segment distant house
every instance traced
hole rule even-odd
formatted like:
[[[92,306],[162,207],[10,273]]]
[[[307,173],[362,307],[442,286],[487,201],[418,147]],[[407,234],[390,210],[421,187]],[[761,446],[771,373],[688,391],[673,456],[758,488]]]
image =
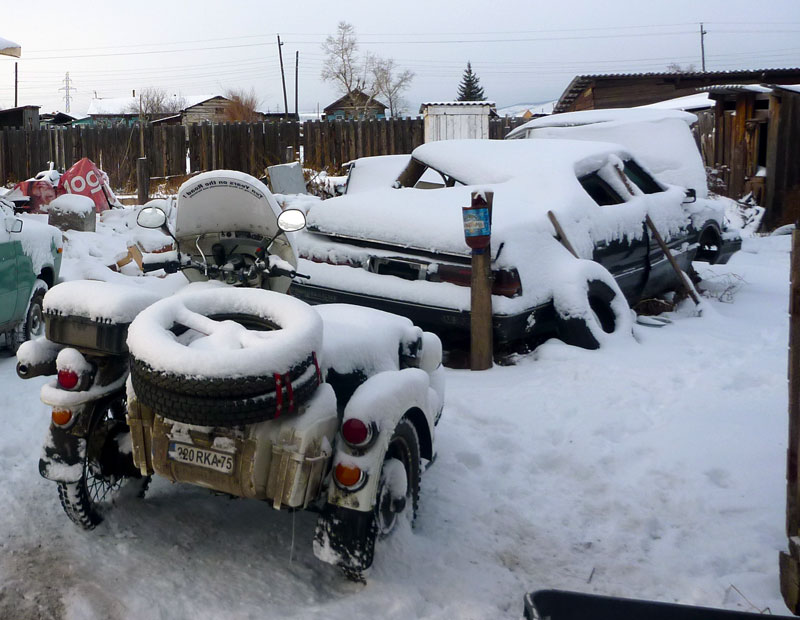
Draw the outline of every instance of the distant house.
[[[361,91],[353,91],[355,92],[343,96],[327,106],[324,110],[324,115],[327,120],[362,118],[376,118],[381,119],[386,117],[386,112],[387,106],[366,94]]]
[[[615,74],[581,75],[575,77],[563,92],[554,109],[555,113],[583,110],[639,106],[696,93],[700,89],[719,84],[794,84],[800,82],[800,68],[774,69],[706,72],[699,71],[689,72],[663,72],[628,74]]]
[[[66,113],[57,111],[50,113],[44,113],[40,114],[40,121],[41,127],[71,125],[77,118]]]
[[[39,112],[40,106],[28,105],[0,110],[0,128],[11,128],[38,129],[40,125]]]
[[[225,112],[231,102],[225,96],[216,95],[182,96],[183,106],[179,112],[158,113],[153,115],[152,122],[156,123],[177,124],[185,125],[206,122],[226,122]],[[139,99],[133,95],[132,97],[93,99],[90,104],[88,112],[89,124],[115,125],[120,123],[130,125],[138,122],[138,111]]]

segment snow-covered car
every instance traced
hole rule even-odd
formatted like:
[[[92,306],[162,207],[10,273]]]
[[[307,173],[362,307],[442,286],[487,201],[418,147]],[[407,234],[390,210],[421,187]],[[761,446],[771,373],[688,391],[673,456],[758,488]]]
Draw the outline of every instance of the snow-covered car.
[[[45,293],[57,280],[61,263],[62,235],[59,230],[42,222],[35,216],[15,217],[12,204],[0,198],[0,215],[5,223],[0,232],[0,332],[4,333],[7,345],[15,351],[22,342],[45,333],[42,315],[42,303]]]
[[[342,194],[351,194],[391,187],[397,178],[407,166],[410,160],[410,155],[383,155],[361,158],[351,161],[347,166],[347,178]],[[432,170],[424,173],[414,186],[423,189],[434,189],[444,186],[441,176]]]
[[[335,198],[313,205],[308,212],[308,230],[296,236],[302,270],[312,276],[309,281],[293,283],[293,294],[311,303],[347,302],[369,306],[403,315],[455,345],[468,338],[470,319],[470,254],[464,238],[461,208],[470,204],[471,191],[487,189],[494,192],[492,222],[493,324],[496,345],[525,341],[533,345],[553,336],[592,349],[615,332],[629,332],[629,305],[674,287],[677,276],[645,223],[648,214],[683,270],[688,270],[693,259],[723,262],[741,245],[739,237],[724,231],[724,209],[713,202],[687,197],[687,188],[661,183],[625,147],[605,142],[552,140],[460,140],[428,143],[415,149],[408,165],[398,178],[399,188],[378,189]],[[412,188],[420,177],[433,169],[446,187],[429,190]],[[553,211],[567,239],[559,239],[547,211]],[[708,252],[698,252],[700,239],[713,239]],[[567,240],[577,253],[578,259],[565,248]]]
[[[694,136],[690,128],[697,120],[696,115],[678,110],[643,108],[613,108],[598,110],[588,110],[547,116],[534,119],[514,129],[506,136],[506,140],[525,139],[563,139],[600,142],[609,142],[622,145],[636,157],[659,182],[694,189],[698,199],[706,199],[708,195],[705,167]]]

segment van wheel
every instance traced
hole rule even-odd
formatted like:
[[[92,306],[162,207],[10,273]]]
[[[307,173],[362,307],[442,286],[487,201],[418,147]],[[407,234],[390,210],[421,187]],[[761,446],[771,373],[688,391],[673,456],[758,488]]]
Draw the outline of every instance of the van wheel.
[[[16,328],[12,333],[9,339],[12,352],[16,353],[20,346],[26,341],[36,339],[44,336],[45,332],[45,324],[43,312],[43,302],[45,294],[48,289],[47,283],[40,279],[36,279],[33,286],[24,319]]]

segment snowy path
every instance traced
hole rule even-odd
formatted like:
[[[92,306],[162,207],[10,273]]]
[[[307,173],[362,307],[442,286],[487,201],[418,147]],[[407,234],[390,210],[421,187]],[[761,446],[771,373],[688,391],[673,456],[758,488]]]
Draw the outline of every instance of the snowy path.
[[[315,515],[274,513],[267,504],[218,498],[198,489],[155,481],[145,501],[126,499],[95,532],[79,532],[60,511],[55,485],[38,477],[37,461],[49,414],[38,399],[39,379],[23,382],[14,375],[14,359],[0,353],[0,404],[5,428],[0,438],[0,618],[97,618],[520,618],[524,592],[551,587],[755,611],[736,589],[758,608],[786,614],[778,588],[777,554],[784,546],[788,261],[789,237],[753,240],[718,273],[733,272],[746,279],[733,304],[714,303],[704,317],[675,316],[675,324],[659,329],[636,327],[638,340],[592,353],[550,342],[518,365],[479,373],[448,371],[447,404],[439,430],[439,459],[423,478],[420,515],[413,533],[407,524],[380,548],[369,585],[365,587],[343,581],[334,568],[317,562],[310,549]]]

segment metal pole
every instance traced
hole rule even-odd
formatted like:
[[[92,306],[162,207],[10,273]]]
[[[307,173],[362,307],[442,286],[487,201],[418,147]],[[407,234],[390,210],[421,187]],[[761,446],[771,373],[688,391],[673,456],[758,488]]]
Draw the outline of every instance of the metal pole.
[[[284,67],[282,57],[282,49],[281,51],[282,44],[280,40],[280,36],[277,34],[277,39],[281,72],[284,102],[285,118],[289,117],[288,116],[288,108],[286,86],[285,80]]]
[[[700,24],[701,48],[701,53],[702,71],[705,72],[706,70],[705,58],[704,41],[704,36],[708,33],[704,29],[702,21]]]
[[[14,108],[18,107],[18,64],[19,63],[15,62],[15,69],[14,92]]]
[[[299,51],[296,51],[296,55],[295,78],[295,114],[299,121],[298,98],[298,80],[299,68],[298,70],[299,64]]]

